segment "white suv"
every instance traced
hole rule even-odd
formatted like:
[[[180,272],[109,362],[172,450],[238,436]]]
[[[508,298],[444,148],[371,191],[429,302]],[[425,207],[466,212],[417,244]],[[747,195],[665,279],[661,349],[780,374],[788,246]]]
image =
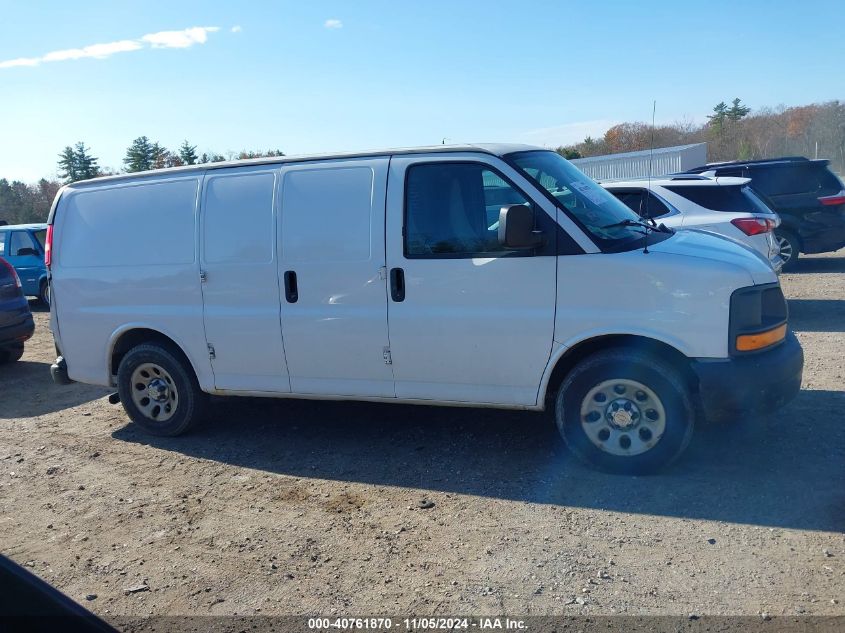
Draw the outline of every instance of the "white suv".
[[[779,217],[748,185],[751,179],[735,177],[712,177],[684,175],[647,179],[600,183],[641,217],[649,217],[673,229],[697,229],[720,234],[746,245],[761,254],[778,273],[783,264],[773,230],[781,223]]]

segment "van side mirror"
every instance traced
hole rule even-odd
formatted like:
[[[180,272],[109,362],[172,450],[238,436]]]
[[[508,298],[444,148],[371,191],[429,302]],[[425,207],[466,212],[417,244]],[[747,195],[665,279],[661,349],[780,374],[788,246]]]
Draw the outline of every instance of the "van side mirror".
[[[24,247],[17,250],[17,256],[39,256],[39,254],[34,248],[28,247]]]
[[[542,245],[543,241],[542,231],[534,231],[534,212],[532,208],[523,204],[512,204],[501,208],[499,217],[498,232],[498,242],[507,249],[528,249]]]

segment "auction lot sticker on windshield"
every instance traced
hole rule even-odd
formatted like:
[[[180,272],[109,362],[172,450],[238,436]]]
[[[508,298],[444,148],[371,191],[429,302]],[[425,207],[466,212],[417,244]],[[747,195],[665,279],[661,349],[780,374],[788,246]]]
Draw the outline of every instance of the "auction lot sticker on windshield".
[[[597,190],[584,181],[576,180],[571,183],[571,187],[580,193],[593,203],[596,204],[603,204],[607,199],[602,195],[601,190]]]

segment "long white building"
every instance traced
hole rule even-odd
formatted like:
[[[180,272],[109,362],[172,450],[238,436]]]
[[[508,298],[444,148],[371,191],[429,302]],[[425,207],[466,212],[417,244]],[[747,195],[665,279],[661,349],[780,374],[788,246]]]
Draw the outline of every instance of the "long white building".
[[[683,171],[706,164],[707,160],[707,143],[698,143],[679,146],[660,148],[638,151],[591,157],[571,160],[579,169],[592,178],[599,181],[619,180],[651,176],[659,176]]]

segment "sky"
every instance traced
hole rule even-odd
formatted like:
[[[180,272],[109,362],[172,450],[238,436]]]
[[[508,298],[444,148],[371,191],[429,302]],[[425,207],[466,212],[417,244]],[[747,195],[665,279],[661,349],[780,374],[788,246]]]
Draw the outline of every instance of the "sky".
[[[127,145],[143,134],[174,150],[185,139],[203,151],[222,153],[273,148],[292,154],[466,142],[520,142],[552,147],[598,136],[617,122],[650,120],[653,100],[657,102],[656,122],[702,121],[716,103],[738,97],[753,108],[845,99],[845,44],[841,24],[842,0],[707,2],[533,0],[529,2],[457,0],[328,0],[213,2],[170,0],[68,2],[0,0],[0,177],[29,181],[55,176],[57,155],[65,146],[84,140],[104,168],[120,169]]]

